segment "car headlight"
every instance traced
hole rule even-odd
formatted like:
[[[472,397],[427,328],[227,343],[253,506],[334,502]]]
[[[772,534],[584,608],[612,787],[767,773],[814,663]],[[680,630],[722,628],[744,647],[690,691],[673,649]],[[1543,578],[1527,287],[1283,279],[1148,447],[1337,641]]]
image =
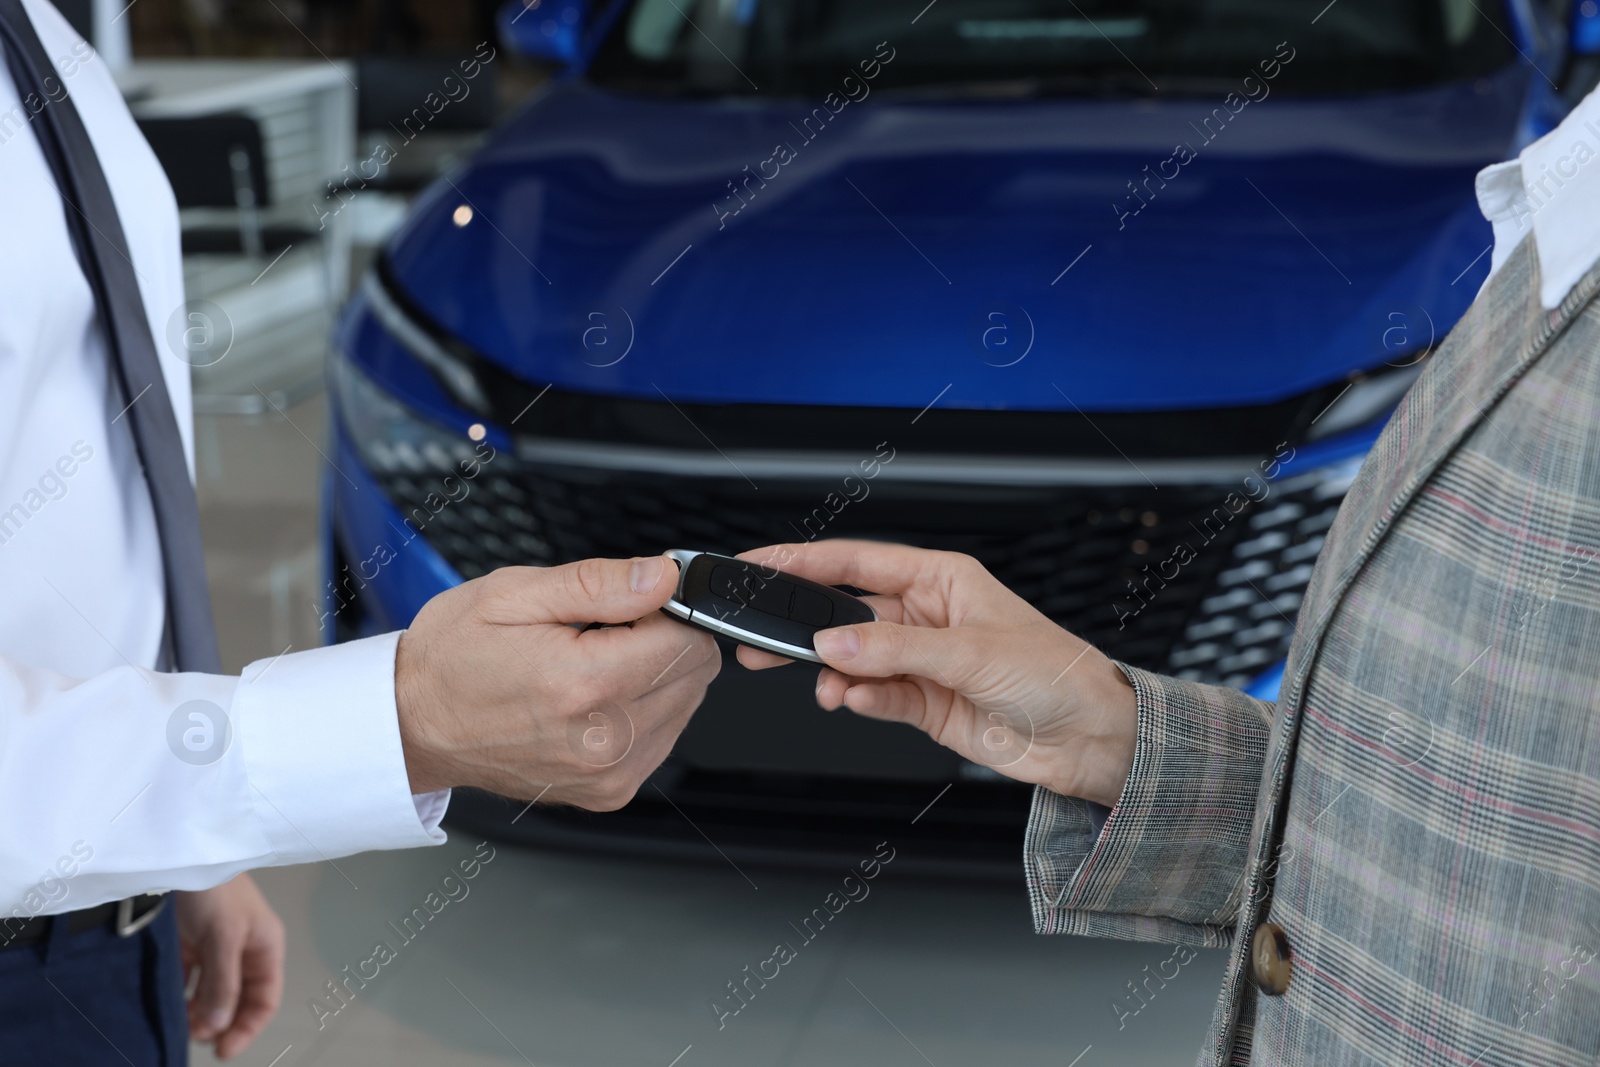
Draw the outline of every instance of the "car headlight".
[[[472,441],[418,416],[356,367],[344,353],[336,351],[329,364],[335,410],[363,464],[376,474],[449,472],[479,457]]]
[[[418,324],[399,304],[375,271],[367,274],[362,285],[362,294],[370,311],[379,324],[421,362],[437,375],[446,390],[471,411],[484,412],[489,410],[489,403],[482,385],[465,361],[452,353]]]

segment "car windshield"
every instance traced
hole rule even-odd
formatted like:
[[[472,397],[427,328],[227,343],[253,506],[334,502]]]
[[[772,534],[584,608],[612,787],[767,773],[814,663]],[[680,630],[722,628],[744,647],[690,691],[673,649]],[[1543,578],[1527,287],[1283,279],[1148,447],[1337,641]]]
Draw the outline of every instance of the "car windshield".
[[[615,90],[717,94],[810,95],[835,90],[841,77],[888,54],[874,88],[953,94],[1015,95],[1195,92],[1234,82],[1292,48],[1294,77],[1279,86],[1290,93],[1343,93],[1408,88],[1486,74],[1516,57],[1498,0],[1115,0],[663,0],[632,0],[608,30],[589,71],[591,81]]]

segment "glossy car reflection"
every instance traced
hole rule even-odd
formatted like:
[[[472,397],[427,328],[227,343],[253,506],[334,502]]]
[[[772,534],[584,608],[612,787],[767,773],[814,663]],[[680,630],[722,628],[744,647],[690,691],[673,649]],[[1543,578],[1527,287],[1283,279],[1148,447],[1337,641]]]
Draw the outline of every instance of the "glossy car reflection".
[[[1309,570],[1345,490],[1389,411],[1485,277],[1490,233],[1473,200],[1473,174],[1550,127],[1568,105],[1556,87],[1560,37],[1532,5],[1423,0],[1272,4],[943,0],[939,5],[636,1],[607,4],[585,25],[578,4],[551,4],[516,31],[572,65],[460,170],[426,192],[345,313],[332,377],[336,474],[328,479],[329,613],[342,637],[401,626],[440,588],[499,566],[690,548],[724,553],[775,541],[851,535],[970,551],[1055,620],[1138,665],[1273,693]],[[801,668],[758,677],[727,669],[656,784],[624,812],[601,818],[502,809],[484,798],[459,797],[455,815],[504,834],[670,850],[717,845],[733,854],[824,855],[917,827],[928,863],[1013,863],[1026,792],[904,730],[815,711]]]

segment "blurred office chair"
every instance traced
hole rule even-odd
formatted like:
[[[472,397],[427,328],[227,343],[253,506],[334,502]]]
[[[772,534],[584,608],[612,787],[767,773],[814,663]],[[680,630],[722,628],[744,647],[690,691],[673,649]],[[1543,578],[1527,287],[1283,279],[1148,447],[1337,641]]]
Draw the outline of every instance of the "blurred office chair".
[[[257,257],[280,252],[297,241],[312,241],[317,235],[306,227],[262,226],[260,210],[272,204],[263,139],[258,121],[241,113],[192,117],[139,119],[137,123],[165,171],[180,209],[195,208],[231,208],[237,216],[232,227],[209,224],[184,226],[181,242],[184,254],[243,255]]]
[[[329,243],[316,228],[263,220],[274,204],[261,123],[247,114],[219,113],[195,116],[138,118],[138,125],[166,173],[182,216],[181,241],[189,301],[220,303],[230,339],[227,361],[193,363],[196,410],[213,414],[259,414],[273,406],[286,407],[320,388],[322,336],[338,302]]]

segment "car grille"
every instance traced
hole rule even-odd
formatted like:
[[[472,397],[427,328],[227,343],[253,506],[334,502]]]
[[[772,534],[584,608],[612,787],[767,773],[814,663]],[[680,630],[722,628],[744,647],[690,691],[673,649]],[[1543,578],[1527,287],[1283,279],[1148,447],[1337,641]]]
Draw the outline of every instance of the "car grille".
[[[946,410],[906,421],[902,410],[663,403],[534,387],[509,375],[427,322],[396,293],[391,317],[431,336],[444,366],[465,366],[490,400],[482,421],[506,428],[540,405],[515,444],[472,466],[467,442],[416,417],[344,360],[333,364],[341,420],[364,464],[410,525],[466,580],[506,565],[551,565],[588,557],[654,554],[673,547],[731,553],[766,544],[850,535],[968,553],[1044,614],[1121,661],[1197,680],[1247,686],[1285,654],[1312,563],[1353,473],[1353,463],[1263,484],[1252,461],[1224,458],[1269,454],[1277,441],[1296,440],[1339,393],[1338,384],[1266,407],[1145,414]],[[767,671],[723,670],[661,768],[626,808],[603,816],[464,792],[451,807],[455,824],[502,839],[724,861],[829,863],[883,839],[905,840],[907,859],[943,872],[1012,877],[1032,789],[943,748],[922,733],[865,718],[817,714],[804,664]],[[848,456],[868,459],[885,431],[896,425],[894,445],[904,457],[867,480]],[[344,626],[360,633],[360,602]]]
[[[1233,478],[1200,485],[1020,487],[876,480],[859,500],[844,501],[837,479],[763,479],[759,489],[730,468],[728,477],[678,476],[555,464],[501,452],[483,466],[465,494],[439,508],[441,481],[451,470],[414,452],[374,471],[388,496],[462,577],[470,579],[504,565],[550,565],[587,557],[652,554],[674,547],[729,553],[817,536],[858,536],[970,553],[1047,616],[1121,661],[1198,680],[1243,686],[1285,654],[1312,564],[1353,472],[1342,468],[1263,484],[1247,466]]]

